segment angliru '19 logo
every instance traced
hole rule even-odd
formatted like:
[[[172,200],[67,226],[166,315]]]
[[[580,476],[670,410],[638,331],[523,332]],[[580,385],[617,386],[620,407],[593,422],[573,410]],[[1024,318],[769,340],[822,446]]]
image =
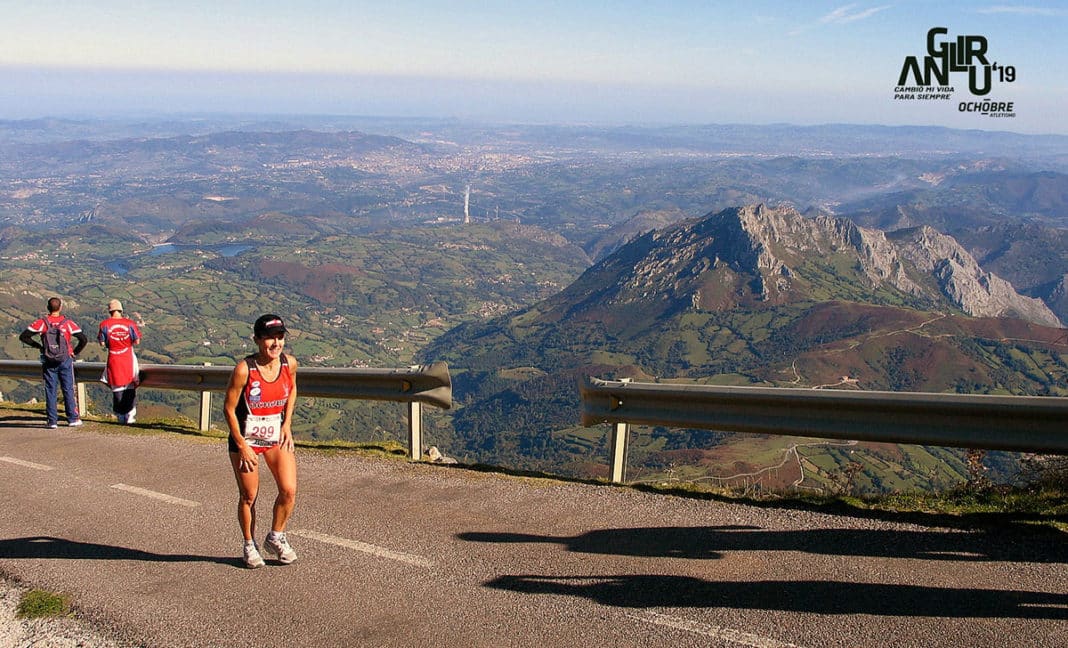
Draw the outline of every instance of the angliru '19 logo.
[[[982,114],[993,117],[1014,117],[1014,102],[986,99],[996,84],[1013,83],[1016,79],[1016,68],[1012,65],[1002,65],[988,56],[989,44],[986,37],[978,35],[960,35],[953,38],[948,37],[948,28],[935,26],[928,31],[926,39],[927,55],[922,58],[910,55],[905,57],[894,93],[894,100],[950,100],[955,90],[952,75],[963,75],[967,77],[967,88],[974,97],[984,98],[982,101],[963,101],[958,104],[958,111]]]

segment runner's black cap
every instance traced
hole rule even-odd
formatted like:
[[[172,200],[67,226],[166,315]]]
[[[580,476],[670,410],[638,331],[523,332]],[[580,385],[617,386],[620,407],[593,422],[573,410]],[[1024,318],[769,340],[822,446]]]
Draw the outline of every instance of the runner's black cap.
[[[286,333],[287,329],[283,321],[278,315],[272,314],[265,314],[258,318],[254,325],[254,335],[257,337],[263,337],[280,333]]]

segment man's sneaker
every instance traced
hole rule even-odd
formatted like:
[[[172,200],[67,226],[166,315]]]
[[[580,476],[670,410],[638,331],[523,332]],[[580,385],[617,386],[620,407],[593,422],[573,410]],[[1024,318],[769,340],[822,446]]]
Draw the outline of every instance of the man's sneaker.
[[[69,422],[68,425],[70,427],[74,427],[83,425],[83,421],[81,419],[77,419]]]
[[[243,554],[244,563],[247,568],[252,569],[263,567],[265,563],[256,545],[253,541],[250,541],[244,545]]]
[[[46,429],[58,429],[58,424],[56,423],[48,423],[46,427],[48,428]]]
[[[268,554],[272,554],[283,564],[289,564],[293,562],[297,559],[297,554],[289,544],[287,540],[284,532],[276,533],[272,531],[267,536],[264,542],[264,549]]]

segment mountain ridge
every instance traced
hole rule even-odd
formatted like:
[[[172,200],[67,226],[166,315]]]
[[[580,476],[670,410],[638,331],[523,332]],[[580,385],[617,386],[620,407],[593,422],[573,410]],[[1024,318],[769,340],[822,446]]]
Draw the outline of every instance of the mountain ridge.
[[[1040,301],[1020,295],[1004,280],[980,270],[972,257],[952,238],[923,227],[888,235],[831,215],[803,216],[792,208],[758,204],[724,210],[642,234],[595,264],[562,291],[517,312],[450,330],[420,352],[424,358],[443,359],[464,370],[454,373],[454,395],[459,406],[453,422],[458,438],[472,455],[533,468],[571,464],[580,473],[586,464],[573,458],[592,441],[582,433],[570,433],[579,417],[572,399],[576,378],[585,375],[646,380],[684,380],[710,383],[906,391],[1037,394],[1059,393],[1057,383],[1068,371],[1056,345],[1061,333],[1059,320]]]
[[[641,304],[651,300],[687,302],[696,310],[721,310],[741,305],[778,304],[810,297],[815,281],[806,271],[814,255],[826,259],[845,254],[849,270],[844,277],[872,291],[889,290],[917,306],[933,306],[943,299],[967,314],[978,317],[1017,317],[1048,326],[1060,326],[1060,320],[1039,300],[1018,294],[1007,281],[983,269],[957,241],[925,225],[891,235],[859,226],[847,219],[822,214],[808,219],[791,207],[770,208],[760,203],[683,221],[640,236],[601,261],[605,270],[622,272],[614,285],[588,291],[601,297],[609,305]],[[932,281],[940,292],[936,296],[931,289]],[[603,274],[596,266],[588,272]]]

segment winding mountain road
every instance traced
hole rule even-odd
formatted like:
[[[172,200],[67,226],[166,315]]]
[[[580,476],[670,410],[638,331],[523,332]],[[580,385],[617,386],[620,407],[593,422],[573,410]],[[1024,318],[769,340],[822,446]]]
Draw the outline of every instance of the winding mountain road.
[[[70,595],[79,614],[121,639],[147,646],[361,646],[568,647],[577,645],[754,647],[1068,645],[1068,548],[1063,534],[1022,524],[983,528],[946,516],[849,516],[778,506],[758,506],[644,493],[633,489],[524,478],[394,460],[298,450],[299,494],[289,536],[300,557],[293,565],[244,570],[235,515],[236,490],[221,441],[145,429],[138,435],[101,422],[74,429],[45,430],[35,414],[0,409],[0,575]],[[268,477],[259,504],[262,536],[275,488]]]

